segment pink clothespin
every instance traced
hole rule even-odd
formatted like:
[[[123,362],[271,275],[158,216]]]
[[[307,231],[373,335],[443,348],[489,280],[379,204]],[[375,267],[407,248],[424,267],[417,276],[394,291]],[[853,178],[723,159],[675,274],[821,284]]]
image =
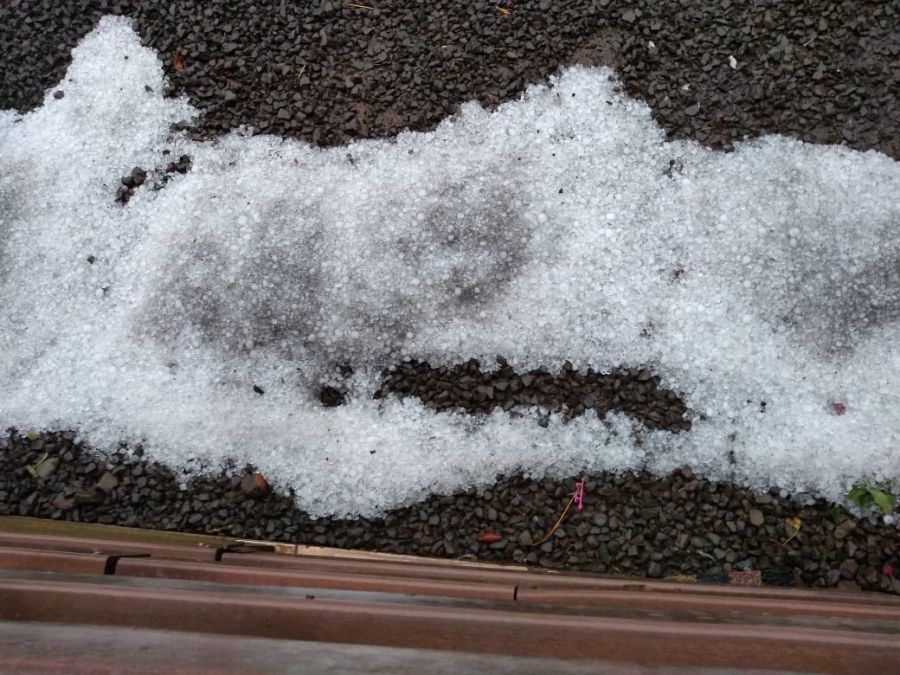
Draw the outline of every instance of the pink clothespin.
[[[576,484],[576,488],[574,500],[577,507],[578,511],[583,511],[584,486],[584,482],[579,482]]]

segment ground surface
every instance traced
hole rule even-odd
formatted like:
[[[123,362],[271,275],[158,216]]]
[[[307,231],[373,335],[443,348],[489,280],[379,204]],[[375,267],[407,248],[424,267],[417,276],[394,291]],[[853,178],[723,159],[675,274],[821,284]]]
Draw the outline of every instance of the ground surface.
[[[470,99],[489,105],[514,97],[528,84],[542,81],[561,66],[576,63],[615,66],[631,93],[649,102],[659,122],[672,136],[693,138],[718,148],[744,137],[776,132],[820,143],[845,143],[858,150],[876,149],[896,158],[900,152],[897,135],[900,38],[896,4],[879,2],[719,2],[715,3],[578,1],[561,3],[539,0],[501,4],[491,2],[367,3],[262,1],[254,3],[121,1],[67,3],[17,0],[5,4],[0,108],[35,106],[64,73],[72,46],[106,13],[134,16],[138,30],[165,62],[174,92],[185,92],[206,115],[197,132],[210,136],[246,123],[263,132],[294,136],[325,144],[431,127]]]
[[[885,3],[718,3],[714,10],[691,3],[536,2],[509,4],[436,2],[425,5],[351,3],[293,3],[277,1],[256,3],[10,2],[1,8],[0,108],[31,109],[65,72],[71,48],[105,13],[132,15],[144,40],[161,54],[174,93],[185,93],[205,115],[191,133],[207,138],[244,124],[262,132],[298,137],[325,145],[431,127],[473,97],[488,106],[516,96],[524,87],[571,63],[615,65],[630,93],[646,100],[666,132],[724,149],[741,138],[770,132],[900,156],[897,132],[900,38],[896,8]],[[374,521],[312,521],[294,507],[289,495],[260,494],[227,475],[198,480],[182,491],[175,476],[130,454],[102,459],[60,435],[7,440],[0,477],[0,511],[171,529],[226,532],[233,535],[452,557],[466,555],[552,566],[659,576],[788,567],[800,583],[835,586],[844,580],[870,589],[891,586],[881,571],[900,551],[898,530],[873,518],[851,519],[820,502],[804,506],[785,498],[718,485],[681,473],[660,480],[647,475],[588,477],[584,512],[570,515],[555,537],[539,548],[532,545],[552,526],[574,489],[574,481],[536,481],[507,477],[486,493],[436,497]],[[658,390],[649,373],[631,372],[612,390],[563,377],[523,385],[523,402],[579,414],[579,406],[623,410],[649,425],[677,430],[687,423],[678,394]],[[420,396],[438,410],[458,405],[474,413],[496,405],[464,366],[438,377],[422,366],[406,366],[387,379],[386,390]],[[61,461],[45,478],[35,478],[25,469],[46,454]],[[450,378],[458,385],[439,401],[436,383]],[[800,517],[801,529],[790,541],[785,518]],[[322,391],[323,404],[340,403],[339,393]],[[500,542],[478,542],[485,532],[501,534]],[[528,374],[507,373],[509,381]]]

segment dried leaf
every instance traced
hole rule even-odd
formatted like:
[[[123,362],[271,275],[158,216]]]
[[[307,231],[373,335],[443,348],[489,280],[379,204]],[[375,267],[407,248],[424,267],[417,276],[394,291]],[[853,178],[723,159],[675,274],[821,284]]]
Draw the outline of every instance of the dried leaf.
[[[270,487],[266,479],[259,473],[246,474],[241,478],[240,487],[241,491],[246,495],[256,497],[263,496],[269,493]]]
[[[268,493],[270,490],[270,486],[264,476],[256,472],[253,477],[254,482],[256,489],[263,493]]]
[[[502,540],[502,535],[495,532],[484,532],[477,537],[477,541],[484,543],[494,543]]]
[[[179,52],[175,52],[173,58],[173,67],[175,72],[180,73],[183,69],[183,60]]]

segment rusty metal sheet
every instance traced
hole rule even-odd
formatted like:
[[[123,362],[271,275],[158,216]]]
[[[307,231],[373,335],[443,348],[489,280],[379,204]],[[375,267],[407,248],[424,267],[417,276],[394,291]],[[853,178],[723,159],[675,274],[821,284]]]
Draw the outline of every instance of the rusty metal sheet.
[[[486,567],[469,567],[435,564],[429,559],[422,558],[417,562],[390,562],[383,559],[360,559],[295,555],[272,555],[234,552],[229,550],[221,554],[221,562],[226,565],[286,570],[314,571],[350,574],[376,574],[386,576],[480,583],[490,583],[517,584],[528,580],[529,575],[520,571],[507,571],[504,566]]]
[[[561,575],[539,570],[525,572],[511,570],[501,565],[490,567],[460,567],[433,563],[428,558],[415,562],[391,562],[380,560],[323,557],[300,555],[277,555],[238,553],[226,551],[221,555],[221,562],[228,565],[273,569],[333,572],[347,574],[372,574],[413,578],[476,583],[502,583],[518,585],[518,598],[537,601],[552,601],[554,591],[561,602],[576,603],[583,597],[588,604],[602,603],[605,595],[611,592],[610,603],[615,603],[615,593],[637,593],[641,592],[726,598],[730,602],[738,602],[744,599],[754,600],[747,608],[762,600],[770,600],[780,603],[789,601],[835,605],[855,605],[862,601],[867,604],[900,610],[900,597],[890,595],[814,589],[751,587],[604,577],[596,575]]]
[[[38,551],[27,549],[0,547],[0,569],[85,574],[104,574],[107,566],[108,556],[85,553],[78,553],[51,551]]]
[[[528,571],[528,566],[512,563],[499,563],[466,558],[443,558],[358,549],[345,549],[314,545],[274,543],[274,552],[291,555],[312,557],[379,561],[383,562],[419,564],[423,561],[433,565],[472,568],[494,569],[500,567],[509,571]],[[273,542],[267,542],[258,540],[236,539],[238,543],[244,544],[273,546]]]
[[[236,539],[218,535],[206,535],[103,524],[99,523],[88,523],[19,516],[0,516],[0,533],[11,533],[39,535],[46,537],[78,537],[168,545],[193,547],[201,543],[213,548],[221,547],[225,548],[236,543]]]
[[[319,555],[287,545],[267,552],[254,542],[228,542],[242,553],[202,541],[112,540],[109,528],[99,537],[83,537],[94,530],[82,528],[78,536],[52,537],[30,532],[0,533],[0,620],[63,622],[72,629],[87,624],[155,630],[214,633],[235,641],[258,638],[354,643],[384,647],[518,655],[540,658],[590,659],[595,664],[614,662],[631,668],[636,662],[656,664],[662,669],[746,667],[844,672],[889,672],[900,659],[900,598],[882,594],[694,584],[537,572],[519,568],[380,556]],[[2,649],[0,639],[0,671],[9,671]],[[76,672],[59,661],[61,670]]]
[[[357,574],[241,567],[218,564],[209,564],[164,560],[152,558],[126,558],[119,561],[115,569],[115,575],[201,580],[225,583],[276,586],[287,586],[374,591],[392,593],[492,600],[514,600],[515,587],[510,584],[459,582],[450,582],[438,580]]]
[[[384,673],[444,675],[658,675],[730,675],[729,671],[692,668],[688,669],[594,661],[578,661],[417,649],[214,635],[153,630],[27,622],[0,622],[0,673],[63,673],[70,675],[122,672],[137,674],[159,673],[163,663],[167,673],[181,672],[193,675],[228,673],[328,673],[344,675],[380,675]],[[767,675],[772,671],[755,671],[755,675]],[[742,675],[753,675],[742,669]]]
[[[900,640],[897,635],[873,635],[837,630],[687,622],[647,620],[442,607],[404,606],[292,598],[261,597],[248,593],[215,593],[105,586],[100,583],[55,583],[50,581],[0,580],[0,619],[61,622],[205,632],[235,635],[489,653],[503,653],[540,657],[602,660],[688,666],[788,669],[834,673],[893,672],[900,660]]]
[[[862,602],[829,602],[826,598],[815,601],[784,598],[774,602],[768,598],[716,596],[702,593],[663,593],[655,591],[584,590],[535,590],[519,588],[516,599],[520,602],[527,602],[570,606],[615,607],[637,609],[702,611],[708,613],[751,613],[786,616],[806,616],[839,617],[849,619],[867,619],[898,622],[900,628],[900,604],[886,604]]]
[[[156,544],[145,542],[119,541],[115,540],[80,537],[56,536],[50,537],[42,535],[0,532],[0,547],[10,547],[88,553],[102,553],[108,555],[145,555],[164,558],[215,562],[225,549],[210,546],[202,542],[191,545]]]

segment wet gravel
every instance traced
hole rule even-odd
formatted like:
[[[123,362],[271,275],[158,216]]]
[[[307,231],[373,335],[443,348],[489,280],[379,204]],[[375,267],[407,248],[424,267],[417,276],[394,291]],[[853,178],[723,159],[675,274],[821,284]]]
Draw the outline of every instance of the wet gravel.
[[[375,519],[313,519],[295,506],[293,495],[276,492],[250,467],[232,468],[187,480],[162,466],[145,460],[139,447],[103,457],[73,441],[72,433],[21,436],[16,434],[0,443],[0,515],[18,515],[293,542],[304,544],[452,558],[488,560],[550,568],[658,577],[689,575],[720,575],[730,571],[787,569],[786,582],[821,587],[900,591],[900,584],[884,573],[886,564],[900,570],[900,530],[874,516],[859,517],[819,500],[799,500],[707,481],[684,469],[662,479],[643,474],[601,474],[558,480],[534,480],[520,476],[502,477],[488,489],[435,497]],[[559,517],[580,479],[585,480],[584,511],[572,509],[560,528],[545,544],[537,545]],[[788,520],[799,518],[799,532]]]
[[[0,108],[27,109],[40,104],[46,90],[58,83],[70,59],[69,49],[106,13],[132,16],[144,41],[158,51],[171,80],[171,92],[187,94],[204,115],[194,133],[209,137],[243,124],[258,131],[296,137],[325,145],[431,127],[472,98],[490,106],[514,97],[527,86],[570,64],[615,66],[630,93],[645,100],[670,136],[693,138],[714,147],[727,147],[746,136],[775,132],[819,143],[844,143],[859,150],[874,149],[900,158],[898,90],[900,86],[900,4],[878,0],[804,0],[800,2],[719,2],[575,0],[484,1],[436,0],[427,3],[254,0],[246,2],[95,0],[52,2],[45,0],[6,0],[0,8]]]
[[[650,428],[676,432],[691,429],[691,423],[684,404],[677,393],[659,388],[659,378],[647,369],[626,369],[605,373],[590,371],[580,372],[567,362],[558,374],[554,375],[542,368],[519,374],[500,356],[496,371],[482,371],[478,360],[473,360],[448,368],[433,368],[428,363],[412,360],[401,363],[385,373],[382,387],[375,395],[379,398],[390,393],[403,397],[418,397],[426,407],[443,412],[460,410],[473,414],[488,414],[498,408],[517,415],[518,409],[536,407],[543,410],[545,414],[558,413],[565,420],[579,416],[592,409],[601,420],[610,412],[622,412]]]
[[[728,148],[739,139],[774,132],[818,143],[842,143],[859,150],[875,149],[899,159],[900,7],[896,3],[814,0],[799,2],[612,2],[608,0],[393,3],[368,1],[299,3],[276,0],[237,2],[82,1],[8,0],[0,5],[0,108],[32,109],[57,84],[70,60],[70,49],[106,13],[131,15],[146,44],[158,50],[170,79],[170,93],[186,94],[204,115],[187,133],[206,139],[242,125],[323,145],[430,128],[472,98],[490,107],[513,97],[566,64],[616,66],[629,93],[646,101],[671,138],[692,138],[715,148]],[[585,511],[572,513],[547,544],[533,546],[558,518],[579,477],[561,481],[502,476],[490,490],[435,497],[374,520],[312,520],[295,506],[292,495],[274,492],[247,467],[215,472],[179,488],[184,477],[143,459],[139,448],[104,457],[75,443],[70,432],[0,440],[0,514],[24,515],[447,557],[469,557],[542,566],[659,577],[787,567],[799,584],[898,590],[883,566],[899,569],[900,533],[874,516],[857,517],[819,501],[805,501],[708,482],[685,471],[657,479],[646,474],[586,476]],[[381,395],[415,396],[437,411],[460,409],[476,414],[531,406],[573,417],[589,409],[625,412],[649,427],[678,432],[690,428],[690,415],[676,392],[662,390],[651,372],[572,373],[485,371],[472,362],[444,369],[409,361],[386,373]],[[190,158],[172,158],[167,166],[137,168],[122,178],[121,204],[146,180],[159,187],[190,168]],[[342,405],[345,393],[331,385],[317,393],[324,406]],[[797,517],[803,525],[793,538],[785,520]],[[478,541],[487,532],[501,537],[492,543]]]

